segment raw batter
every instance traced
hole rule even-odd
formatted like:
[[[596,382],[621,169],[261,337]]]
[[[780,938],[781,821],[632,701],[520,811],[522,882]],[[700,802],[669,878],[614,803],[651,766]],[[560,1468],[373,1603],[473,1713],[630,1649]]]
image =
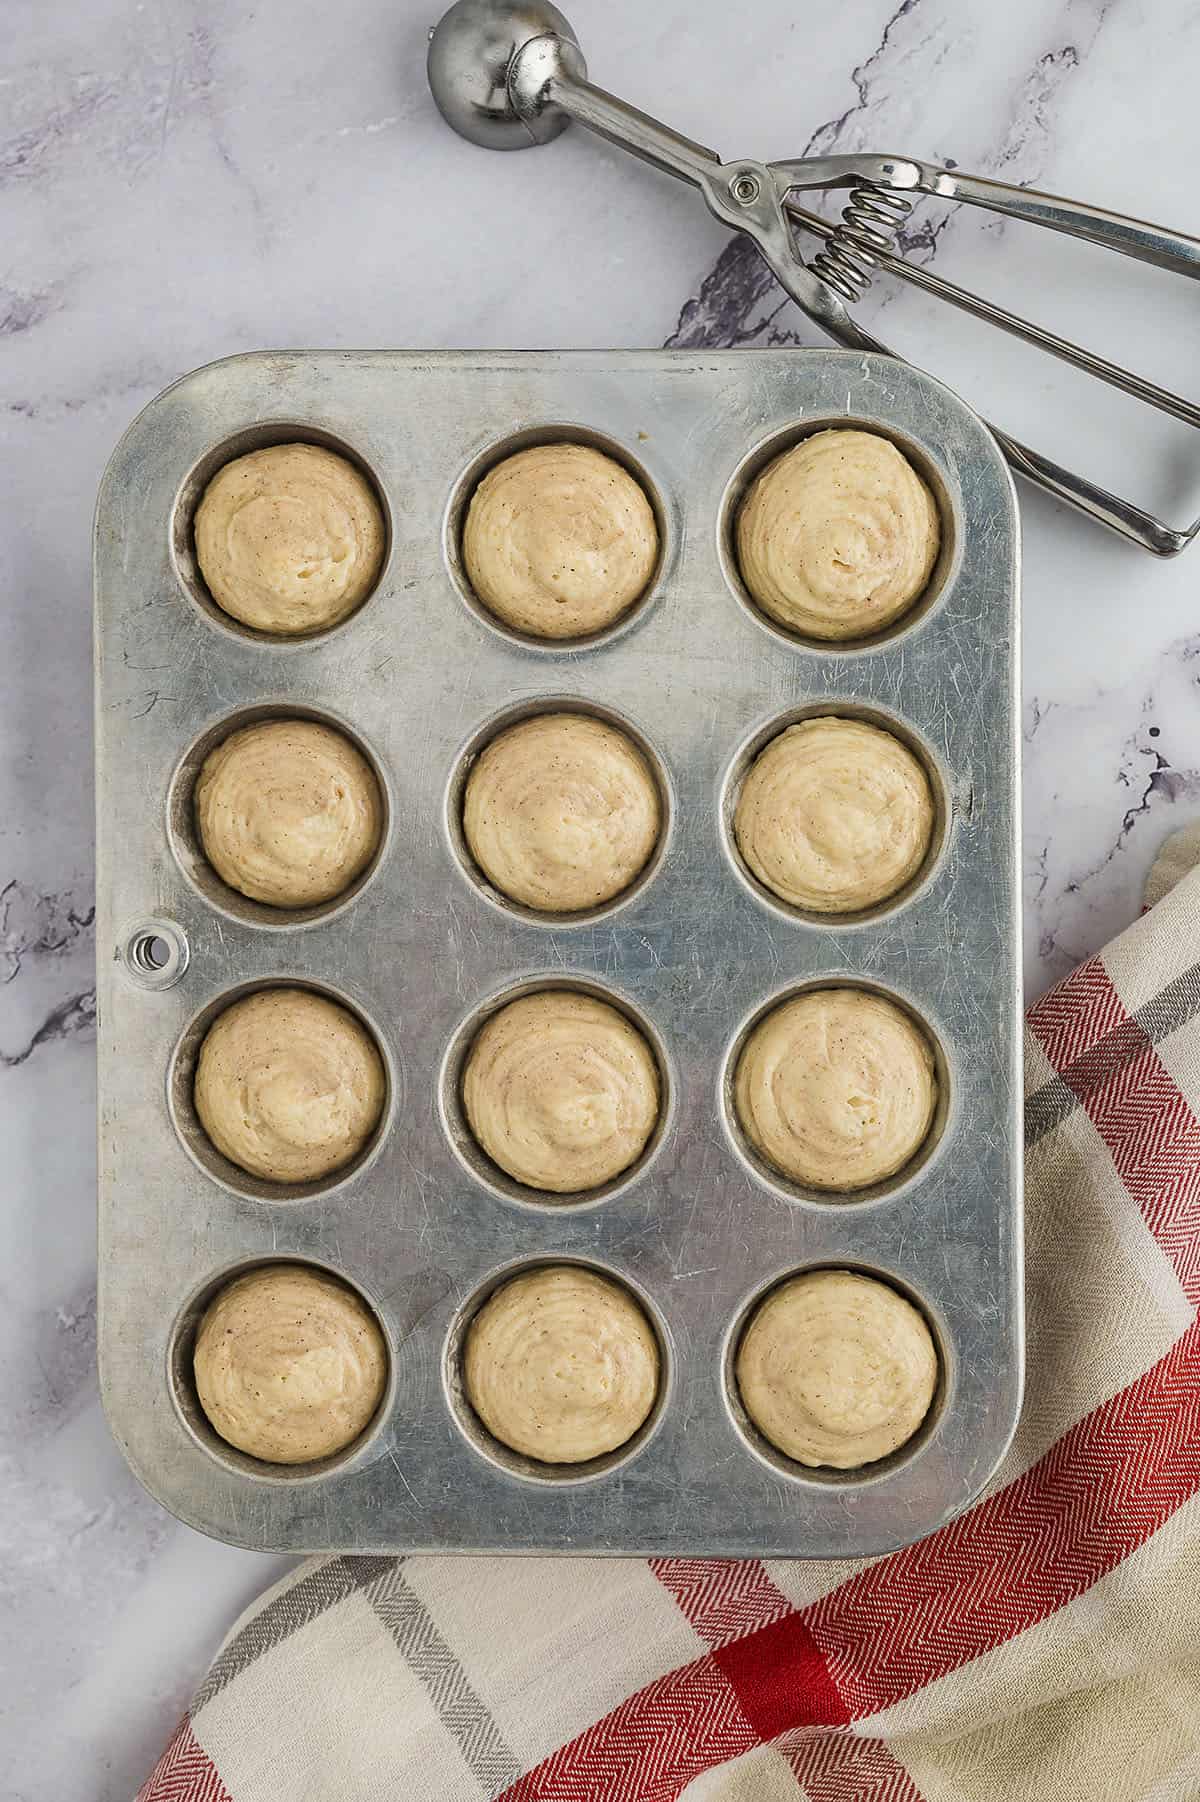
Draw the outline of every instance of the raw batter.
[[[621,463],[585,445],[567,442],[535,446],[517,453],[492,468],[476,489],[468,507],[463,536],[463,559],[470,585],[483,605],[510,626],[538,638],[572,638],[594,633],[618,620],[643,594],[652,576],[658,555],[658,533],[653,511],[641,486]]]
[[[821,640],[841,640],[873,634],[905,613],[926,589],[940,546],[940,521],[932,493],[892,442],[872,432],[836,428],[811,435],[772,462],[755,480],[738,514],[736,532],[739,567],[750,595],[767,614],[795,633]]]
[[[271,446],[232,460],[211,479],[197,510],[194,529],[197,561],[213,601],[228,614],[262,633],[284,636],[315,632],[343,620],[358,607],[374,587],[382,565],[386,537],[383,517],[374,490],[356,466],[340,455],[307,442]]]
[[[276,1464],[298,1464],[330,1456],[353,1442],[369,1424],[383,1396],[389,1367],[385,1342],[374,1316],[352,1289],[323,1272],[292,1262],[257,1268],[227,1284],[208,1307],[199,1327],[194,1351],[194,1373],[200,1403],[214,1430],[227,1442],[251,1456]]]
[[[750,1142],[770,1164],[800,1184],[833,1192],[850,1192],[884,1180],[907,1164],[928,1136],[938,1093],[933,1054],[924,1034],[901,1008],[873,992],[848,987],[807,991],[775,1008],[752,1029],[739,1057],[734,1082],[735,1111]]]
[[[589,715],[551,712],[526,719],[500,733],[479,755],[466,782],[462,826],[471,854],[490,881],[509,898],[541,912],[566,913],[593,907],[615,898],[634,881],[654,851],[662,824],[659,791],[645,757],[625,733]]]
[[[916,1308],[887,1284],[847,1271],[819,1270],[790,1279],[771,1292],[754,1313],[736,1354],[736,1379],[745,1410],[766,1439],[787,1456],[807,1466],[853,1469],[883,1458],[907,1442],[928,1413],[938,1381],[938,1358],[929,1328]]]
[[[382,827],[382,803],[378,783],[370,764],[342,733],[308,719],[262,721],[233,732],[207,755],[195,786],[195,808],[198,833],[207,859],[226,884],[253,899],[283,908],[311,907],[336,897],[358,877],[374,855]]]
[[[934,805],[928,777],[920,762],[893,734],[853,718],[821,717],[794,724],[769,743],[748,771],[736,807],[734,827],[738,847],[750,871],[771,891],[797,908],[832,914],[857,912],[887,899],[911,881],[926,860],[934,823]]]
[[[568,989],[535,992],[509,1003],[488,1020],[471,1046],[463,1075],[463,1106],[473,1134],[489,1157],[516,1180],[540,1190],[563,1194],[585,1190],[610,1181],[638,1159],[655,1127],[660,1107],[657,1062],[644,1038],[622,1012],[590,995]]]
[[[660,1375],[657,1339],[641,1307],[620,1284],[576,1264],[538,1267],[509,1279],[492,1294],[472,1320],[466,1336],[463,1379],[468,1400],[488,1432],[509,1448],[545,1463],[581,1463],[619,1448],[639,1430],[654,1405]]]
[[[362,1152],[379,1123],[386,1092],[384,1066],[370,1034],[353,1014],[325,997],[304,989],[284,987],[254,992],[225,1009],[210,1028],[199,1053],[194,1086],[194,1104],[202,1126],[217,1150],[240,1168],[271,1183],[313,1182],[342,1168]]]

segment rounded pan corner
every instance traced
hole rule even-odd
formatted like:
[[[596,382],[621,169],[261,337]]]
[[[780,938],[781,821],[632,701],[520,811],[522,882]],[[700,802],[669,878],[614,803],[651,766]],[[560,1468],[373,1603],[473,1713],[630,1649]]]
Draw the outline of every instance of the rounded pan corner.
[[[880,352],[844,352],[854,364],[868,364],[876,369],[902,361],[908,378],[916,385],[936,394],[955,414],[961,427],[975,442],[970,448],[972,454],[987,458],[1006,499],[1008,517],[1005,523],[1014,540],[1014,573],[1019,578],[1021,516],[1013,471],[988,423],[954,387],[915,364]]]
[[[157,1464],[140,1456],[126,1427],[127,1416],[140,1415],[135,1397],[122,1398],[109,1366],[103,1317],[101,1308],[97,1353],[100,1402],[106,1425],[127,1467],[140,1486],[152,1500],[183,1524],[223,1542],[253,1549],[247,1541],[217,1530],[203,1518],[189,1512],[185,1504],[172,1491],[169,1480],[171,1467],[164,1463]]]
[[[1023,1324],[1015,1335],[1011,1399],[1003,1414],[990,1408],[987,1418],[989,1428],[993,1429],[977,1449],[977,1462],[959,1497],[951,1507],[942,1507],[935,1518],[925,1521],[913,1519],[910,1523],[914,1529],[876,1544],[863,1543],[861,1554],[857,1547],[853,1555],[869,1556],[900,1550],[928,1538],[960,1518],[984,1496],[1011,1449],[1019,1423],[1025,1396],[1025,1356]]]
[[[110,494],[122,473],[132,447],[141,439],[169,402],[212,376],[215,372],[274,354],[262,351],[245,351],[228,355],[188,371],[172,380],[139,409],[122,433],[106,461],[99,483],[93,517],[93,543],[98,542],[102,522],[107,510]]]
[[[956,424],[968,441],[964,448],[968,457],[985,459],[1004,498],[1006,518],[1001,522],[1012,543],[1013,586],[1020,586],[1021,516],[1013,471],[986,419],[950,384],[904,358],[882,351],[861,352],[834,346],[818,346],[807,353],[810,357],[831,360],[844,366],[849,371],[895,387],[899,370],[901,379],[926,392],[938,407],[953,415]],[[933,428],[924,441],[927,452],[943,448],[939,447],[936,418],[928,422]],[[847,387],[846,413],[853,414],[853,387]],[[946,462],[964,460],[961,453]]]
[[[238,1530],[240,1524],[254,1519],[254,1511],[217,1506],[212,1488],[192,1483],[187,1459],[191,1448],[182,1439],[179,1448],[181,1456],[155,1464],[140,1457],[124,1427],[125,1413],[115,1398],[105,1370],[104,1338],[102,1332],[98,1354],[101,1406],[109,1432],[131,1474],[146,1494],[174,1520],[218,1543],[271,1555],[299,1556],[339,1549],[323,1541],[296,1540],[279,1535],[266,1540]],[[273,1517],[262,1513],[264,1522]]]
[[[829,1559],[882,1557],[919,1544],[952,1525],[978,1503],[988,1489],[1009,1452],[1019,1423],[1024,1396],[1023,1357],[1011,1407],[1000,1432],[990,1441],[984,1462],[972,1475],[951,1507],[941,1502],[926,1515],[906,1506],[903,1532],[885,1526],[875,1533],[857,1528],[852,1546],[834,1539],[813,1545],[811,1540],[802,1547],[784,1543],[771,1552],[756,1551],[737,1555],[788,1558],[808,1562]],[[697,1551],[696,1556],[711,1555]]]

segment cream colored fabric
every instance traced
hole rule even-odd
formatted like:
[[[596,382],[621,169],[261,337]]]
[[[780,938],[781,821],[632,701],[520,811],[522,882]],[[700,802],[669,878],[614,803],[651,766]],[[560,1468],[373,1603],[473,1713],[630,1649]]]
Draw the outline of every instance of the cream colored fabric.
[[[1144,899],[1146,907],[1152,907],[1180,881],[1200,860],[1200,819],[1189,823],[1168,835],[1160,846],[1145,884]]]
[[[1050,1777],[1052,1802],[1067,1802],[1096,1793],[1111,1802],[1157,1795],[1154,1785],[1172,1768],[1192,1772],[1200,1745],[1200,1635],[1192,1603],[1200,1573],[1200,1505],[1194,1497],[1171,1517],[1154,1539],[1027,1635],[1006,1639],[974,1661],[968,1670],[954,1672],[872,1720],[872,1730],[884,1735],[918,1782],[926,1802],[988,1802],[1016,1794],[1040,1772]],[[1121,1745],[1127,1754],[1120,1770],[1096,1764]],[[1088,1786],[1102,1767],[1108,1788],[1095,1792]]]
[[[476,1693],[494,1698],[494,1718],[504,1743],[521,1747],[527,1764],[549,1756],[578,1729],[579,1718],[600,1719],[632,1691],[674,1665],[685,1665],[703,1651],[703,1642],[678,1609],[661,1609],[661,1586],[646,1561],[622,1559],[500,1558],[487,1561],[487,1583],[463,1583],[461,1560],[429,1558],[405,1566],[414,1598],[437,1623],[445,1644]],[[630,1632],[618,1660],[599,1658],[587,1625],[610,1615],[628,1623],[653,1622],[653,1633]],[[524,1671],[553,1672],[553,1681],[538,1685],[535,1697],[523,1683]],[[493,1681],[499,1664],[507,1675],[502,1685]]]
[[[657,1341],[640,1305],[617,1282],[578,1265],[541,1266],[511,1278],[495,1290],[469,1324],[463,1363],[465,1395],[488,1431],[506,1447],[545,1463],[578,1464],[618,1449],[642,1426],[653,1406],[660,1376]]]
[[[335,1172],[360,1155],[378,1124],[385,1097],[385,1073],[379,1053],[367,1029],[347,1009],[312,991],[286,987],[258,991],[226,1007],[209,1029],[198,1058],[194,1090],[195,1108],[206,1133],[217,1149],[241,1169],[279,1184],[311,1182]]]
[[[489,471],[470,499],[463,534],[463,560],[471,586],[485,607],[510,626],[540,639],[580,638],[608,626],[625,614],[648,586],[658,555],[658,535],[654,513],[642,488],[622,464],[588,446],[567,442],[535,446],[510,456]]]
[[[373,589],[381,569],[385,547],[385,524],[374,490],[358,469],[344,457],[310,443],[271,446],[231,461],[212,478],[197,509],[194,527],[197,562],[212,598],[228,614],[256,630],[276,636],[296,636],[332,626],[353,612]]]
[[[486,1154],[515,1180],[539,1190],[564,1194],[595,1188],[613,1179],[638,1159],[655,1127],[660,1109],[657,1061],[641,1033],[614,1007],[586,993],[560,989],[535,992],[507,1004],[486,1022],[468,1053],[462,1084],[464,1110],[472,1132]]]
[[[483,749],[469,773],[464,794],[463,829],[470,852],[485,875],[506,897],[542,913],[579,912],[615,899],[635,880],[655,850],[662,822],[658,787],[644,756],[626,733],[593,716],[575,713],[548,713],[532,716],[503,731]]]
[[[197,828],[206,857],[223,881],[250,898],[282,908],[310,907],[333,899],[355,881],[375,854],[382,828],[383,809],[379,786],[370,764],[343,733],[308,719],[259,721],[232,733],[207,755],[194,791]]]
[[[733,821],[737,845],[751,873],[778,897],[798,908],[834,915],[872,908],[906,886],[920,870],[928,854],[935,817],[929,779],[919,760],[895,735],[856,718],[820,717],[794,724],[770,742],[755,759],[742,784]]]
[[[940,523],[936,503],[926,484],[890,441],[872,432],[841,428],[815,433],[781,455],[756,477],[737,516],[736,534],[739,568],[750,595],[769,616],[799,634],[823,640],[839,640],[871,635],[900,618],[925,590],[940,548]]]
[[[198,1329],[194,1355],[194,1373],[200,1404],[216,1432],[237,1449],[264,1461],[290,1465],[322,1459],[341,1451],[361,1435],[378,1409],[387,1381],[388,1360],[384,1338],[370,1310],[350,1288],[320,1271],[292,1262],[257,1268],[227,1284],[209,1304]]]

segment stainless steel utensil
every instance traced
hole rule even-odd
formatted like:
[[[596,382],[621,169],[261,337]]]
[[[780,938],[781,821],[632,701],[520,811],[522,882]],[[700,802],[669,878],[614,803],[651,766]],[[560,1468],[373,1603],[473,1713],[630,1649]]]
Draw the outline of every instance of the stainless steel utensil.
[[[435,101],[449,124],[470,141],[493,149],[514,149],[554,139],[571,119],[698,189],[715,217],[752,240],[786,293],[841,345],[901,358],[854,321],[845,304],[862,297],[879,267],[1058,357],[1191,426],[1200,427],[1200,407],[896,255],[894,241],[918,194],[959,201],[1060,232],[1180,274],[1200,279],[1200,240],[1096,207],[907,158],[881,155],[832,156],[766,164],[744,158],[729,162],[588,81],[584,56],[568,20],[547,0],[457,0],[430,35],[428,74]],[[1200,516],[1186,529],[1173,528],[1143,509],[1070,471],[992,425],[992,429],[1012,468],[1028,480],[1160,556],[1176,555],[1200,533]],[[839,223],[833,224],[799,204],[797,194],[840,187],[852,191]],[[820,236],[822,248],[806,263],[796,248],[796,227]]]
[[[970,409],[927,374],[870,354],[828,349],[547,353],[297,352],[234,357],[178,381],[135,421],[107,467],[96,514],[100,1352],[103,1398],[114,1433],[139,1476],[165,1506],[209,1534],[262,1548],[816,1556],[862,1556],[922,1537],[969,1503],[1003,1456],[1019,1410],[1022,1376],[1019,914],[1018,529],[1013,483],[994,442]],[[799,1194],[758,1163],[735,1128],[727,1075],[748,1020],[793,989],[834,981],[883,989],[920,1016],[939,1046],[942,1098],[929,1153],[875,1193],[848,1200]],[[732,523],[745,488],[766,461],[815,429],[851,423],[894,439],[936,494],[944,542],[928,591],[910,614],[858,646],[801,643],[757,613],[738,577]],[[542,984],[598,990],[641,1019],[659,1055],[668,1107],[648,1155],[606,1191],[563,1204],[520,1189],[482,1157],[463,1127],[457,1075],[472,1032],[500,998]],[[926,1428],[895,1457],[858,1472],[801,1471],[756,1439],[729,1371],[745,1310],[779,1278],[815,1264],[862,1268],[894,1282],[924,1308],[942,1351],[944,1381]],[[529,916],[490,890],[462,843],[460,790],[472,756],[506,721],[545,708],[589,711],[637,732],[660,778],[671,826],[645,881],[614,904],[570,920]],[[634,1285],[659,1327],[668,1371],[658,1410],[634,1444],[585,1468],[532,1466],[491,1443],[461,1397],[457,1346],[470,1309],[506,1270],[560,1258],[587,1261]],[[908,739],[930,768],[939,814],[934,855],[909,894],[856,920],[798,916],[758,887],[736,855],[730,821],[742,774],[763,743],[797,718],[833,713],[876,720]],[[199,1410],[189,1368],[197,1315],[215,1285],[246,1265],[285,1257],[315,1261],[356,1284],[376,1310],[390,1349],[391,1384],[367,1441],[320,1466],[262,1466],[217,1440]],[[616,626],[579,644],[533,643],[503,629],[471,595],[460,556],[460,521],[475,484],[495,461],[529,443],[566,437],[618,455],[641,479],[658,515],[663,556],[646,598]],[[390,1076],[386,1124],[358,1166],[300,1189],[266,1186],[225,1163],[198,1128],[190,1084],[199,1038],[218,1009],[249,988],[283,981],[332,993],[374,1025]],[[193,556],[192,517],[205,483],[231,456],[300,437],[352,454],[375,485],[391,528],[388,558],[375,594],[345,623],[307,640],[275,641],[241,628],[208,597]],[[244,899],[221,883],[196,846],[191,793],[200,761],[228,730],[270,715],[324,718],[352,734],[377,766],[390,817],[383,853],[352,895],[296,916]]]

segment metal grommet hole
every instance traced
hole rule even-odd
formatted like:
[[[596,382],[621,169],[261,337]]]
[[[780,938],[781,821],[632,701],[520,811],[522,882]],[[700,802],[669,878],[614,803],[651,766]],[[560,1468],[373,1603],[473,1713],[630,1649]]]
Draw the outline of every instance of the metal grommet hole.
[[[172,986],[183,974],[189,962],[189,945],[183,930],[172,922],[158,919],[149,919],[138,924],[125,937],[119,954],[127,974],[141,987],[152,990],[161,990]]]

